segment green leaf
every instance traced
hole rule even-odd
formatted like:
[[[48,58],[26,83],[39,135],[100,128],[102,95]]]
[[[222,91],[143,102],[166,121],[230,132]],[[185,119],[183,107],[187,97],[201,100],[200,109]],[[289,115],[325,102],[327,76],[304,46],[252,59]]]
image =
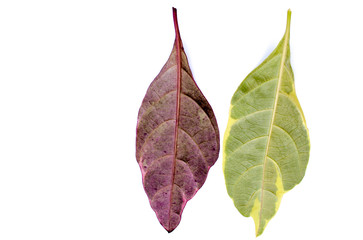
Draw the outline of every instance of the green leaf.
[[[286,31],[282,39],[274,51],[255,69],[250,73],[237,89],[231,100],[230,113],[228,124],[224,137],[223,150],[223,166],[227,190],[235,205],[241,214],[247,217],[252,216],[255,222],[256,236],[262,234],[267,224],[277,211],[283,194],[290,190],[301,181],[304,176],[308,161],[310,147],[308,131],[303,113],[295,93],[294,78],[290,62],[290,49],[289,44],[291,11],[288,10]]]

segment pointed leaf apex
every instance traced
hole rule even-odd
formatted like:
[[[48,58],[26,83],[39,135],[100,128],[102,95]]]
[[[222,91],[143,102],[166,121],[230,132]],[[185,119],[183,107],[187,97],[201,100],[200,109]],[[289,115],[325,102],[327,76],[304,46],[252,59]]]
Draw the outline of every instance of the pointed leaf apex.
[[[176,39],[179,42],[181,42],[180,38],[180,34],[179,29],[177,15],[177,9],[173,7],[172,9],[173,13],[174,29],[175,29]]]
[[[290,33],[290,29],[291,15],[291,11],[292,10],[288,9],[287,14],[287,19],[286,30],[285,34],[289,36],[286,36],[289,38]]]

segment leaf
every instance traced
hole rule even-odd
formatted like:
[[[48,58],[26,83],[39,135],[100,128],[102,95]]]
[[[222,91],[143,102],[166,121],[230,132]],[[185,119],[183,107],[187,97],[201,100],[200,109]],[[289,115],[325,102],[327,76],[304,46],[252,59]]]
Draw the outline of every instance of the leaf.
[[[289,9],[288,14],[286,31],[282,39],[274,51],[255,69],[250,73],[237,89],[231,100],[230,115],[224,138],[223,157],[223,166],[227,190],[235,205],[241,214],[247,217],[252,216],[255,222],[256,236],[262,234],[268,222],[277,212],[283,194],[290,190],[301,181],[304,176],[308,161],[310,147],[309,138],[304,116],[295,92],[294,79],[290,61],[290,49],[289,45],[291,13]]]
[[[151,205],[163,227],[169,232],[173,231],[179,224],[185,204],[192,198],[205,182],[209,169],[217,160],[219,152],[219,132],[215,116],[211,107],[199,89],[194,80],[185,54],[180,36],[177,20],[177,11],[173,7],[173,14],[176,39],[170,57],[158,75],[149,87],[143,101],[138,114],[136,149],[136,157],[142,173],[143,185]]]

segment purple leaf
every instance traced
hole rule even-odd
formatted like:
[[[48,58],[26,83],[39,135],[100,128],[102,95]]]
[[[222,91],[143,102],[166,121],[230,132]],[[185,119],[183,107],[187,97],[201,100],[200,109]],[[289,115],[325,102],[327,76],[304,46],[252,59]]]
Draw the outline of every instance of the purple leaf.
[[[158,75],[150,85],[144,98],[138,114],[136,148],[136,155],[142,174],[144,188],[151,205],[163,227],[169,232],[173,231],[179,224],[183,210],[188,200],[192,198],[205,182],[209,169],[217,161],[220,146],[219,132],[215,116],[211,107],[194,81],[182,44],[177,21],[177,11],[173,7],[173,14],[176,39],[170,57]]]

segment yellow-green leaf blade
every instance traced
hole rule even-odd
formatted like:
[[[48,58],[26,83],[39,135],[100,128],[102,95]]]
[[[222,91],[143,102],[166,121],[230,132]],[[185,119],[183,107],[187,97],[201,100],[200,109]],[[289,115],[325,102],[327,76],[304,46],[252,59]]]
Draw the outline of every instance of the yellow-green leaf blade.
[[[288,10],[288,20],[285,34],[277,47],[264,62],[250,73],[238,88],[231,100],[230,115],[224,138],[223,151],[224,158],[223,165],[227,190],[235,205],[243,216],[252,216],[255,222],[256,230],[256,235],[261,235],[268,222],[277,212],[283,194],[301,181],[304,175],[308,161],[310,147],[309,142],[308,132],[302,110],[295,93],[294,78],[290,62],[289,33],[291,12]]]

